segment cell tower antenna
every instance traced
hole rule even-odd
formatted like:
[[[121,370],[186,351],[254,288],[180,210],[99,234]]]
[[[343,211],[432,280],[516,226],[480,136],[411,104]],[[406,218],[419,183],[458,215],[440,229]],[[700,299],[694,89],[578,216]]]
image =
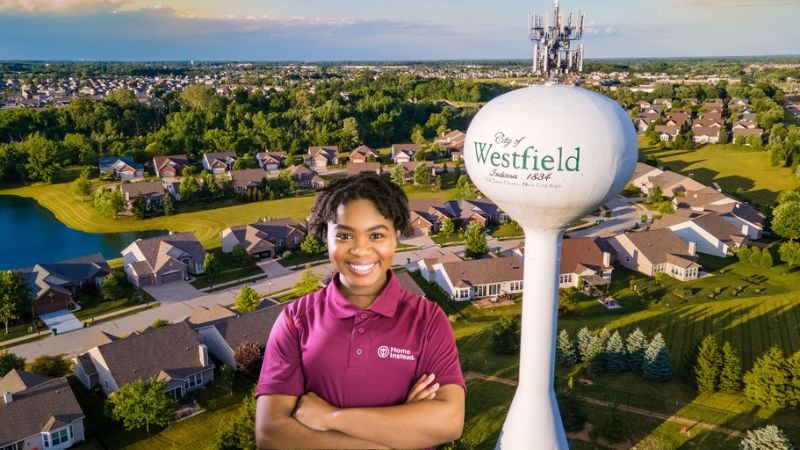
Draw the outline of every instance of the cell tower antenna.
[[[534,74],[541,75],[550,80],[556,80],[563,75],[582,72],[584,51],[583,43],[577,43],[582,37],[585,16],[580,10],[574,15],[570,12],[565,23],[563,14],[560,10],[559,0],[554,0],[554,10],[552,16],[546,12],[541,14],[529,14],[529,37],[534,47],[532,69]]]

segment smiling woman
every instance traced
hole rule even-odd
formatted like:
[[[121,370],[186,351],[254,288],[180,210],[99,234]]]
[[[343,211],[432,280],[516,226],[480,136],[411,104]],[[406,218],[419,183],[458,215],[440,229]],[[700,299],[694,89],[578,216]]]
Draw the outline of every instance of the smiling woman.
[[[257,389],[256,436],[259,447],[278,448],[375,448],[380,447],[411,448],[428,447],[459,438],[463,429],[465,389],[452,329],[446,316],[437,304],[403,289],[390,269],[400,231],[409,227],[408,201],[402,190],[384,177],[372,173],[336,180],[321,192],[312,210],[308,231],[328,241],[330,259],[337,271],[328,286],[287,305],[271,332]]]

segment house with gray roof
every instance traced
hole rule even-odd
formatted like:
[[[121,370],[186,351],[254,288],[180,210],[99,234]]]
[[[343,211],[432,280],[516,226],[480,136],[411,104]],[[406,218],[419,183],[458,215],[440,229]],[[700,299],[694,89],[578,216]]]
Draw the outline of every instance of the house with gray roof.
[[[766,223],[766,216],[748,204],[738,201],[721,204],[706,205],[704,209],[708,211],[712,211],[720,213],[722,218],[741,230],[750,240],[756,240],[761,239]]]
[[[380,176],[381,172],[381,164],[378,162],[349,162],[347,165],[347,175],[348,177],[357,175],[361,173],[374,173]]]
[[[654,230],[635,232],[629,232],[608,238],[606,242],[614,249],[618,263],[627,268],[644,274],[648,276],[654,276],[657,272],[662,272],[682,281],[692,280],[698,278],[701,267],[696,261],[696,242],[685,243],[672,229],[665,228]]]
[[[362,144],[350,152],[349,159],[349,163],[364,163],[368,162],[371,158],[378,162],[380,158],[380,154],[377,150]]]
[[[191,275],[203,274],[206,251],[192,232],[182,232],[146,239],[138,239],[122,250],[124,269],[128,280],[134,285],[138,287],[160,285],[165,283],[184,279]]]
[[[207,346],[209,351],[217,358],[231,367],[235,367],[234,354],[237,348],[247,342],[252,342],[262,347],[266,346],[269,333],[276,319],[280,316],[285,304],[275,304],[244,314],[239,314],[203,323],[194,327],[197,333],[199,341]]]
[[[287,152],[283,151],[264,151],[256,154],[256,159],[261,169],[268,171],[274,171],[284,166],[287,158]]]
[[[498,257],[454,262],[439,262],[432,265],[433,281],[437,284],[456,301],[467,301],[475,299],[522,292],[523,284],[523,268],[522,261],[513,257]]]
[[[186,320],[178,323],[133,334],[92,348],[74,358],[76,376],[89,390],[98,385],[105,394],[109,394],[134,381],[154,378],[167,383],[166,389],[172,399],[178,400],[190,391],[201,388],[212,381],[214,365],[209,358],[207,346],[199,341],[196,333]]]
[[[127,180],[143,179],[144,175],[144,169],[143,165],[138,163],[131,156],[110,156],[108,157],[100,157],[98,162],[100,174],[108,174],[118,179]]]
[[[232,170],[229,173],[234,189],[238,193],[244,193],[251,189],[258,189],[262,186],[267,174],[263,169],[259,168],[250,169]]]
[[[413,160],[415,154],[421,151],[421,145],[408,143],[406,144],[393,144],[391,147],[391,160],[398,164],[406,162]]]
[[[67,380],[63,377],[53,378],[13,369],[0,379],[0,447],[5,450],[49,449],[58,450],[69,448],[75,444],[85,441],[84,420],[85,416]]]
[[[121,183],[120,188],[121,192],[126,203],[127,212],[131,212],[134,200],[139,196],[143,196],[148,204],[159,204],[163,202],[165,191],[164,183],[161,181],[142,181],[133,183]]]
[[[304,157],[304,163],[313,169],[324,169],[331,165],[335,165],[339,164],[339,150],[337,145],[329,145],[327,146],[313,146],[309,147],[308,152]]]
[[[236,245],[240,245],[251,257],[259,259],[266,258],[275,258],[283,251],[287,249],[293,250],[299,247],[300,243],[304,240],[306,233],[302,226],[291,218],[283,218],[274,220],[259,222],[253,224],[226,228],[221,233],[221,245],[223,253],[231,253]]]
[[[153,158],[154,171],[157,176],[161,178],[173,178],[181,176],[183,169],[189,165],[188,157],[185,155],[166,155],[162,156],[157,156]]]
[[[707,187],[701,183],[693,179],[678,173],[670,171],[665,171],[657,175],[648,177],[647,181],[643,183],[641,188],[643,192],[649,195],[654,186],[659,186],[664,196],[671,198],[682,192],[700,190]]]
[[[35,312],[39,315],[70,308],[73,304],[74,297],[79,291],[84,290],[91,292],[97,291],[111,270],[104,257],[99,252],[91,255],[50,263],[37,264],[20,270],[31,288],[35,303]]]
[[[733,250],[746,243],[747,237],[743,230],[736,227],[727,221],[719,213],[712,212],[693,217],[688,217],[684,220],[673,223],[664,223],[660,220],[655,221],[650,228],[654,229],[667,228],[675,232],[683,241],[695,243],[697,252],[724,258]]]
[[[213,174],[218,175],[223,174],[228,171],[230,171],[237,158],[236,152],[210,152],[204,154],[202,161],[203,168]]]

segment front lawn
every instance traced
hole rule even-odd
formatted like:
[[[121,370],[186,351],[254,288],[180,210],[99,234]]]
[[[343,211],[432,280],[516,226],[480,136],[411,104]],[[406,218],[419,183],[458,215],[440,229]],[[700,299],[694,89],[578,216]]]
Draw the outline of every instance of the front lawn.
[[[221,269],[213,278],[205,274],[200,276],[191,282],[192,286],[198,289],[209,287],[232,281],[238,280],[252,276],[259,275],[265,275],[263,271],[252,260],[245,262],[236,259],[230,254],[223,253],[219,247],[214,249],[210,253],[214,254],[220,263]]]

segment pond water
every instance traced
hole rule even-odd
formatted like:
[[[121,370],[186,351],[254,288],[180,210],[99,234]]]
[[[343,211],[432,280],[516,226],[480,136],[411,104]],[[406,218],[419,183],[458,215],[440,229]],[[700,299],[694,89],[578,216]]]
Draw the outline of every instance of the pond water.
[[[155,230],[136,232],[112,233],[101,234],[97,233],[87,233],[71,229],[56,219],[52,213],[32,199],[14,196],[0,196],[0,270],[16,269],[30,266],[39,263],[53,262],[100,252],[108,259],[119,258],[122,249],[138,238],[147,238],[165,234],[166,231]]]

